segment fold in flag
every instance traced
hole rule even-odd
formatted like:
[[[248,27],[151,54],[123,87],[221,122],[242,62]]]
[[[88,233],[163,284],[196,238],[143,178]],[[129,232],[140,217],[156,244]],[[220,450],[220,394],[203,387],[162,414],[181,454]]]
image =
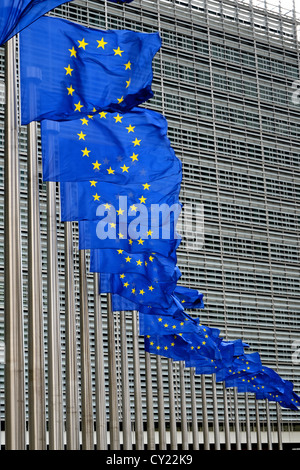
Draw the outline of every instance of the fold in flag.
[[[185,309],[200,309],[204,308],[203,295],[200,291],[182,286],[177,286],[176,293],[177,296],[180,301]]]
[[[130,302],[133,302],[136,307],[134,310],[144,311],[149,312],[149,306],[151,303],[151,313],[159,310],[160,312],[165,309],[170,315],[174,315],[179,309],[182,309],[181,305],[177,303],[176,299],[172,294],[176,286],[177,281],[164,283],[162,282],[152,283],[144,276],[133,273],[115,275],[106,273],[101,273],[99,283],[99,291],[102,293],[114,293],[119,295],[123,298]]]
[[[139,274],[150,280],[154,283],[163,282],[177,282],[181,274],[176,265],[177,257],[175,252],[167,257],[161,255],[157,253],[129,253],[121,249],[116,250],[104,249],[102,250],[91,250],[90,257],[90,271],[100,273],[111,273],[120,274],[125,273]],[[156,290],[153,286],[151,290]]]
[[[249,354],[243,354],[234,358],[229,367],[226,363],[224,368],[219,369],[216,374],[216,382],[223,381],[232,383],[236,380],[239,381],[241,377],[245,377],[248,375],[260,372],[262,369],[262,365],[261,361],[260,356],[257,352]]]
[[[204,337],[195,333],[188,333],[185,335],[179,335],[175,334],[165,335],[157,335],[153,334],[144,336],[145,348],[147,352],[181,361],[187,361],[205,358],[213,360],[220,360],[221,358],[220,353],[213,339],[209,337],[202,338]]]
[[[99,227],[99,221],[87,221],[83,220],[78,222],[79,234],[79,249],[104,249],[109,248],[122,249],[130,253],[155,252],[165,256],[169,256],[177,249],[180,244],[181,240],[176,232],[174,236],[170,235],[169,239],[162,239],[153,237],[153,230],[149,229],[146,234],[146,238],[144,238],[144,233],[134,238],[125,232],[128,225],[124,224],[122,232],[117,232],[117,238],[112,231],[116,228],[109,225],[107,235],[104,233],[102,225]],[[110,236],[111,231],[112,235]]]
[[[174,219],[177,221],[181,211],[181,204],[178,203],[179,199],[181,175],[171,175],[154,180],[150,184],[146,183],[126,184],[123,185],[112,182],[108,182],[95,179],[77,182],[73,181],[60,183],[61,221],[99,220],[107,213],[107,224],[109,221],[109,214],[112,220],[109,222],[116,222],[116,217],[119,213],[128,219],[128,221],[138,218],[138,224],[147,227],[150,221],[152,226],[165,226],[169,223],[171,212],[174,214]]]
[[[162,115],[154,111],[141,108],[135,108],[124,114],[117,112],[110,113],[104,111],[88,117],[84,116],[74,121],[57,122],[46,120],[41,123],[43,181],[74,182],[95,180],[101,182],[109,182],[121,185],[134,184],[140,184],[144,199],[152,190],[151,184],[154,180],[172,176],[172,183],[181,182],[182,174],[182,164],[175,154],[167,135],[167,121]]]
[[[151,88],[153,75],[152,62],[155,55],[161,46],[161,40],[158,33],[143,33],[126,30],[103,31],[86,27],[63,19],[43,16],[20,33],[20,69],[21,91],[21,123],[25,125],[32,121],[40,121],[44,119],[59,120],[79,119],[83,114],[90,114],[102,110],[126,111],[144,102],[153,96]]]
[[[43,15],[47,13],[58,6],[68,2],[71,0],[1,0],[0,13],[0,45],[2,45],[15,35],[21,31]]]

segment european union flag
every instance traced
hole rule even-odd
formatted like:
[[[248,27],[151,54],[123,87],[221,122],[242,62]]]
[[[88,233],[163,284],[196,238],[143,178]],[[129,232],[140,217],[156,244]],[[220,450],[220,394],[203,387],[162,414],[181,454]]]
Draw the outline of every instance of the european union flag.
[[[144,347],[146,352],[165,357],[170,358],[176,361],[183,361],[189,358],[189,343],[184,339],[177,335],[173,335],[148,335],[144,336]]]
[[[176,286],[177,281],[169,282],[151,282],[144,276],[134,273],[122,273],[117,275],[104,273],[100,275],[99,290],[102,293],[113,293],[117,294],[130,302],[133,302],[136,307],[131,310],[137,310],[147,312],[151,311],[151,314],[155,314],[156,310],[160,312],[165,310],[170,315],[174,315],[181,306],[176,302],[176,298],[172,294]],[[117,306],[113,306],[113,310],[121,310],[119,301]]]
[[[195,333],[186,333],[188,334],[153,335],[153,334],[144,336],[145,340],[145,350],[148,352],[172,358],[176,360],[184,361],[188,362],[192,359],[194,361],[203,357],[213,360],[220,360],[220,353],[216,345],[212,339],[208,337],[203,337]]]
[[[240,378],[241,377],[256,373],[262,370],[262,365],[261,360],[259,355],[256,351],[255,353],[245,354],[240,355],[242,356],[234,357],[232,362],[229,367],[225,362],[225,367],[219,369],[216,374],[216,380],[217,382],[225,380],[227,384],[231,383],[231,384],[235,383],[235,379],[237,381],[237,385]]]
[[[178,247],[181,241],[181,240],[176,233],[173,237],[171,233],[170,239],[161,239],[153,237],[153,232],[150,228],[146,234],[146,239],[143,235],[136,238],[132,238],[126,233],[127,225],[124,224],[123,231],[117,232],[117,236],[115,236],[115,231],[116,227],[112,227],[108,224],[108,232],[104,234],[102,226],[99,234],[99,221],[79,221],[78,225],[79,231],[79,249],[89,249],[93,250],[109,248],[122,249],[130,253],[155,252],[165,256],[170,256]]]
[[[198,321],[186,315],[183,311],[171,316],[169,315],[157,314],[159,315],[151,315],[140,312],[139,317],[140,335],[165,335],[176,334],[181,335],[189,333],[200,333]]]
[[[162,115],[154,111],[141,108],[134,108],[130,112],[124,113],[115,112],[111,113],[103,111],[89,117],[83,116],[75,121],[56,122],[46,120],[41,123],[43,181],[72,182],[93,180],[121,185],[138,184],[143,192],[142,196],[146,198],[148,193],[152,191],[151,183],[164,177],[172,178],[172,183],[181,181],[182,166],[173,149],[167,136],[167,121]]]
[[[1,0],[0,13],[0,45],[2,45],[12,37],[28,26],[43,15],[60,5],[68,2],[71,0]]]
[[[154,96],[151,87],[153,75],[152,68],[152,60],[162,44],[158,33],[142,33],[125,30],[103,31],[86,27],[60,18],[42,17],[20,33],[20,67],[21,89],[21,123],[26,124],[32,121],[78,119],[84,114],[90,114],[102,110],[126,111]]]
[[[129,253],[121,249],[114,250],[104,249],[102,250],[91,250],[90,257],[90,271],[100,273],[134,273],[139,274],[154,282],[177,282],[181,274],[176,265],[177,258],[175,252],[167,258],[157,253]]]
[[[171,222],[170,217],[173,212],[173,220],[177,222],[181,209],[181,204],[178,203],[179,199],[181,176],[177,175],[164,176],[151,182],[151,184],[132,183],[121,184],[93,179],[89,181],[72,182],[64,182],[60,183],[61,216],[61,221],[98,220],[109,214],[111,220],[107,217],[107,222],[115,222],[120,210],[129,223],[138,218],[138,225],[146,227],[151,223],[152,227],[165,226]],[[200,297],[196,290],[195,292],[190,292],[193,297],[193,307],[200,304]]]

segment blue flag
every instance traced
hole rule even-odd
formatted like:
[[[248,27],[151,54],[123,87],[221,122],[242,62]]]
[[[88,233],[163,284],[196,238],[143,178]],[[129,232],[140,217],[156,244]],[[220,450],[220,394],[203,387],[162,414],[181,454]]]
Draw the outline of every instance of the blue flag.
[[[124,184],[120,184],[93,179],[89,181],[73,182],[60,182],[61,215],[61,221],[98,220],[107,217],[107,223],[112,222],[117,222],[120,209],[121,209],[124,221],[127,218],[128,223],[136,226],[148,228],[151,222],[152,227],[164,226],[167,230],[167,225],[171,221],[170,216],[173,212],[174,221],[176,222],[181,211],[181,204],[179,204],[179,197],[181,178],[181,174],[175,175],[165,176],[152,181],[150,185],[139,183],[134,184],[128,183]]]
[[[91,250],[90,257],[90,271],[100,273],[114,273],[123,274],[131,273],[141,275],[155,283],[160,282],[177,282],[181,274],[179,270],[176,266],[177,257],[175,252],[167,258],[157,253],[129,253],[121,249],[115,250],[104,249],[102,250]]]
[[[232,362],[229,367],[225,362],[225,367],[219,369],[216,374],[216,380],[217,382],[225,380],[227,384],[230,381],[231,384],[235,383],[235,380],[239,381],[241,377],[256,373],[262,370],[262,365],[260,357],[258,353],[252,353],[250,354],[243,354],[237,357],[234,357]]]
[[[138,310],[147,313],[155,314],[156,310],[158,312],[164,311],[169,313],[169,315],[173,315],[180,309],[182,309],[181,305],[177,303],[176,298],[172,295],[176,285],[176,279],[172,282],[162,282],[152,283],[144,276],[133,273],[122,273],[118,275],[112,275],[104,273],[100,275],[99,288],[100,293],[114,293],[133,303],[136,307],[131,310]],[[121,310],[119,301],[117,306],[113,305],[113,310]]]
[[[68,2],[71,0],[1,0],[0,13],[0,45],[2,45],[12,37],[28,26],[43,15],[47,13],[58,6]]]
[[[85,116],[75,121],[56,122],[46,120],[41,123],[42,154],[43,164],[43,180],[60,182],[87,181],[93,180],[121,185],[134,184],[139,184],[145,198],[151,190],[151,182],[164,177],[173,177],[172,182],[181,181],[182,166],[173,149],[167,136],[167,121],[162,115],[154,111],[141,108],[135,108],[128,113],[116,113],[100,112],[89,118]]]
[[[186,333],[188,334],[153,335],[153,334],[144,336],[145,340],[145,351],[167,357],[170,357],[176,360],[189,362],[191,359],[195,361],[204,357],[211,360],[218,360],[221,358],[220,353],[215,342],[211,338],[202,336],[202,335],[195,333]]]
[[[185,309],[200,309],[204,308],[203,295],[200,291],[182,286],[177,286],[176,293],[177,296],[180,301],[183,305]]]
[[[124,30],[103,31],[86,27],[60,18],[42,17],[20,33],[20,68],[21,90],[21,122],[25,125],[32,121],[78,119],[84,114],[90,114],[102,110],[126,111],[152,97],[153,93],[151,87],[153,75],[152,68],[152,59],[162,44],[158,33],[142,33]]]

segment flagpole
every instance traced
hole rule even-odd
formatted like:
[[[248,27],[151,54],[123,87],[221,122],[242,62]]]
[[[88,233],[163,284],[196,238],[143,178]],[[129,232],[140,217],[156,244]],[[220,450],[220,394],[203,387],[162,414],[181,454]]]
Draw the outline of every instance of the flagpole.
[[[166,450],[166,433],[165,424],[164,401],[164,397],[163,388],[162,373],[161,356],[157,355],[156,358],[157,381],[158,403],[158,417],[159,439],[159,450]]]
[[[25,406],[24,363],[23,317],[22,306],[22,278],[21,255],[20,208],[20,202],[19,197],[20,193],[19,170],[17,107],[16,55],[16,37],[12,37],[5,45],[5,91],[6,98],[5,119],[5,189],[4,194],[5,216],[5,326],[5,440],[6,450],[25,450]]]
[[[233,392],[234,390],[234,400],[235,418],[235,425],[236,443],[236,450],[241,450],[240,433],[240,427],[238,409],[238,402],[237,391],[237,387],[234,387]]]
[[[220,450],[220,432],[219,428],[218,409],[217,401],[216,380],[216,375],[212,373],[212,380],[213,400],[214,420],[214,450]]]
[[[249,409],[248,392],[245,392],[245,402],[246,420],[246,427],[247,445],[247,450],[251,450],[252,446],[251,445],[251,437],[250,426]]]
[[[100,277],[100,273],[94,273],[94,314],[95,336],[95,363],[96,371],[95,376],[96,398],[96,424],[97,446],[97,450],[107,450],[107,432],[106,409],[105,381],[104,364],[103,334],[101,299],[99,289]]]
[[[203,421],[203,425],[204,445],[204,450],[209,450],[210,447],[209,440],[208,423],[207,408],[206,389],[205,376],[203,373],[201,376],[201,381],[202,401],[202,405]]]
[[[191,395],[192,417],[192,421],[193,443],[193,449],[195,450],[199,450],[199,439],[198,430],[197,409],[196,402],[195,381],[195,368],[191,366],[190,371]]]
[[[169,391],[169,402],[170,424],[170,447],[173,451],[177,449],[177,436],[176,429],[175,406],[174,389],[173,370],[173,361],[172,359],[168,359],[168,369]]]
[[[229,424],[228,411],[227,392],[225,385],[223,381],[223,388],[224,408],[224,418],[225,438],[225,444],[226,450],[230,450],[231,445],[230,444],[230,433]]]
[[[73,242],[72,229],[72,222],[65,222],[64,227],[65,253],[65,312],[66,356],[66,438],[67,450],[79,450],[80,445],[79,432],[79,410],[78,387],[77,353],[76,334],[75,303],[74,280]]]
[[[272,442],[271,431],[270,418],[269,403],[268,399],[265,399],[266,416],[267,426],[267,432],[268,446],[268,450],[272,450]]]
[[[155,435],[154,424],[153,401],[152,377],[151,364],[151,357],[149,352],[145,352],[145,357],[146,379],[146,391],[147,413],[147,450],[155,450]]]
[[[86,267],[86,254],[85,250],[79,250],[79,265],[80,287],[80,317],[81,361],[81,411],[82,433],[82,450],[92,450],[94,446],[94,442],[93,435],[94,431],[92,399],[91,368],[90,345],[90,336],[88,304]]]
[[[186,405],[185,381],[184,380],[184,365],[183,361],[180,361],[179,364],[180,383],[181,397],[181,423],[182,445],[182,449],[187,451],[188,447],[187,424]]]
[[[134,373],[134,385],[135,407],[135,422],[136,450],[143,450],[144,448],[143,430],[142,411],[141,383],[140,372],[139,350],[138,343],[138,325],[137,312],[135,309],[132,313],[132,323],[133,345],[133,351]]]
[[[256,421],[256,425],[257,443],[257,450],[262,450],[261,438],[260,421],[259,408],[259,404],[257,399],[255,399],[255,403]]]
[[[109,401],[110,417],[109,421],[110,431],[110,450],[120,450],[119,431],[118,404],[117,389],[116,364],[115,346],[114,323],[114,317],[112,309],[112,303],[111,294],[107,294],[107,309],[108,331],[108,354],[109,376]]]
[[[279,403],[276,403],[277,414],[277,418],[278,436],[278,450],[283,450],[282,444],[281,419],[281,409]]]
[[[63,429],[62,396],[62,379],[61,374],[62,370],[61,359],[60,318],[59,302],[58,271],[57,254],[58,250],[57,243],[56,199],[56,183],[52,182],[47,182],[47,229],[48,233],[47,262],[48,283],[47,288],[48,310],[48,397],[49,419],[49,450],[63,450]]]
[[[131,450],[132,448],[131,423],[130,414],[129,382],[128,377],[128,360],[127,347],[126,326],[126,322],[125,311],[120,311],[121,339],[121,362],[122,384],[122,419],[123,441],[123,450]]]
[[[41,255],[40,222],[39,191],[38,163],[37,146],[37,126],[36,122],[31,122],[27,128],[28,145],[27,156],[28,204],[28,330],[28,364],[28,389],[29,403],[28,407],[29,415],[29,448],[33,450],[46,450],[46,419],[45,394],[44,340],[42,297],[42,278]]]

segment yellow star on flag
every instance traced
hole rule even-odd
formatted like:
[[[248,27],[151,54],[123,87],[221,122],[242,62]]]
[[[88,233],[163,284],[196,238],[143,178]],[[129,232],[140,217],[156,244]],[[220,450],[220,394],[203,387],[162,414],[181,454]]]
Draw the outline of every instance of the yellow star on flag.
[[[87,42],[86,44],[84,37],[81,41],[79,40],[78,39],[79,46],[77,47],[82,48],[85,50],[85,48],[88,44]]]
[[[92,186],[96,187],[97,181],[92,180],[93,181],[90,181],[91,188]]]
[[[129,69],[130,71],[131,67],[131,63],[129,60],[128,63],[124,64],[125,68],[125,70]]]
[[[93,167],[94,171],[95,169],[100,170],[100,168],[101,164],[97,161],[94,163],[93,164],[94,169]]]
[[[94,201],[97,201],[95,200],[99,201],[100,200],[100,196],[96,193],[97,194],[93,195]]]
[[[82,123],[82,125],[88,125],[88,120],[85,118],[81,118],[83,119],[80,119]]]
[[[122,122],[122,120],[123,116],[120,116],[119,113],[116,117],[115,115],[114,117],[116,124],[118,122]]]
[[[83,134],[82,130],[81,132],[77,134],[79,136],[79,140],[85,140],[85,138],[86,134]]]
[[[132,142],[134,145],[134,146],[138,145],[139,147],[141,140],[142,139],[138,140],[137,138]]]
[[[69,63],[68,67],[64,67],[66,71],[66,75],[70,75],[71,76],[72,75],[72,71],[75,69],[71,69],[70,65]]]
[[[120,47],[116,48],[118,49],[113,49],[115,53],[114,55],[117,55],[122,56],[122,53],[125,51],[120,50]]]
[[[122,172],[127,172],[128,174],[128,171],[129,167],[126,167],[125,163],[124,165],[120,167],[122,170]]]
[[[84,150],[81,150],[83,154],[82,156],[88,156],[89,157],[90,150],[87,150],[87,146]]]
[[[130,123],[129,127],[126,127],[126,129],[128,130],[128,134],[130,132],[134,132],[135,126],[132,126]]]
[[[75,111],[77,111],[81,112],[81,107],[82,109],[83,105],[81,105],[80,101],[76,104],[75,105]]]
[[[97,40],[98,44],[97,48],[98,48],[100,47],[104,49],[104,47],[107,43],[106,41],[105,43],[103,36],[101,40]]]
[[[72,57],[74,56],[76,59],[77,52],[74,47],[73,45],[72,49],[70,49],[69,48],[70,54],[71,52],[70,57]]]
[[[144,190],[149,190],[150,186],[148,183],[144,183],[146,184],[143,184]]]
[[[107,170],[108,174],[114,174],[115,169],[114,171],[111,167],[108,169]]]
[[[138,155],[138,154],[133,153],[133,155],[129,157],[132,159],[132,162],[137,161],[138,161],[138,157],[137,159]]]
[[[68,96],[69,95],[73,96],[73,94],[75,90],[75,88],[74,90],[71,84],[70,87],[67,87],[68,92]]]

